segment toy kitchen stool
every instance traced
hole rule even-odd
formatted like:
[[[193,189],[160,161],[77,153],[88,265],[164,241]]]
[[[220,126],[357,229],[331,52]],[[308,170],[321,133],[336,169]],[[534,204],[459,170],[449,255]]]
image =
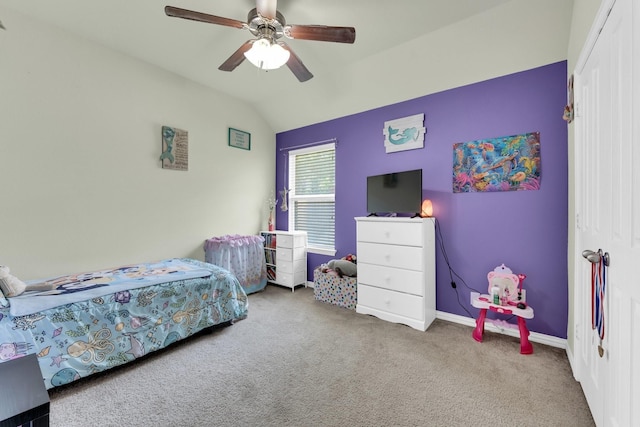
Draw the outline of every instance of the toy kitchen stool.
[[[532,319],[534,316],[534,310],[528,304],[524,303],[524,292],[522,289],[522,282],[526,276],[521,274],[516,276],[503,264],[488,274],[489,286],[489,292],[491,295],[484,294],[480,295],[476,293],[472,295],[471,302],[472,306],[480,309],[479,317],[476,321],[476,326],[472,334],[473,338],[478,342],[482,342],[484,331],[484,325],[486,318],[487,310],[503,314],[509,314],[517,316],[518,326],[520,337],[520,354],[533,354],[533,348],[529,340],[529,331],[526,325],[526,319]],[[494,303],[494,296],[497,294],[498,303]],[[523,303],[525,307],[519,308],[518,303]]]

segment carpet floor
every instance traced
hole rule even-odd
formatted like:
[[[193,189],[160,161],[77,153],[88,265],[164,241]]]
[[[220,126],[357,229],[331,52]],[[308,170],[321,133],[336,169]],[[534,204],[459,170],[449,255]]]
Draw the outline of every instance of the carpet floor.
[[[470,327],[437,319],[425,333],[315,300],[312,288],[299,288],[293,293],[288,289],[270,285],[263,291],[249,296],[249,316],[231,326],[216,328],[124,366],[51,391],[51,425],[55,427],[90,426],[372,426],[593,426],[594,422],[579,383],[574,380],[565,350],[534,343],[534,354],[520,355],[518,338],[487,332],[483,344],[472,340]]]

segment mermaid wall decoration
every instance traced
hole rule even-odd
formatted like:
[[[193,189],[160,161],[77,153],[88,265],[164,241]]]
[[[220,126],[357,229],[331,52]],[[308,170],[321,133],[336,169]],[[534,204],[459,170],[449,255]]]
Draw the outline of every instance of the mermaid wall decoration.
[[[170,169],[188,171],[188,132],[184,130],[179,129],[166,126],[162,126],[162,152],[160,158],[163,169]]]
[[[424,113],[385,122],[383,132],[385,138],[384,142],[386,153],[422,148],[424,147],[424,136],[426,132],[424,125]]]

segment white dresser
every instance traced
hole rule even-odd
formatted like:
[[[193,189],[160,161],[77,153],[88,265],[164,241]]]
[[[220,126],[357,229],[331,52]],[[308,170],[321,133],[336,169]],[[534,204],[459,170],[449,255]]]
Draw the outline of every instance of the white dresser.
[[[425,331],[433,321],[436,315],[435,270],[435,218],[365,217],[357,217],[357,245],[358,275],[356,312],[373,315],[388,321],[405,324],[419,330]]]
[[[296,285],[306,285],[307,281],[307,262],[306,258],[307,236],[306,232],[300,231],[289,232],[287,231],[263,231],[259,233],[265,238],[265,258],[267,270],[267,280],[272,283],[291,288],[293,292]]]

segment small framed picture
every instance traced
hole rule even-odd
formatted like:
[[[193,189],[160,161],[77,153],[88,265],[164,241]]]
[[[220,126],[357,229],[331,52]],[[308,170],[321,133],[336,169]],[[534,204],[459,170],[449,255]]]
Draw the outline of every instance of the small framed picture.
[[[232,147],[248,150],[252,149],[251,148],[251,137],[250,133],[233,128],[229,128],[228,137],[228,145]]]

